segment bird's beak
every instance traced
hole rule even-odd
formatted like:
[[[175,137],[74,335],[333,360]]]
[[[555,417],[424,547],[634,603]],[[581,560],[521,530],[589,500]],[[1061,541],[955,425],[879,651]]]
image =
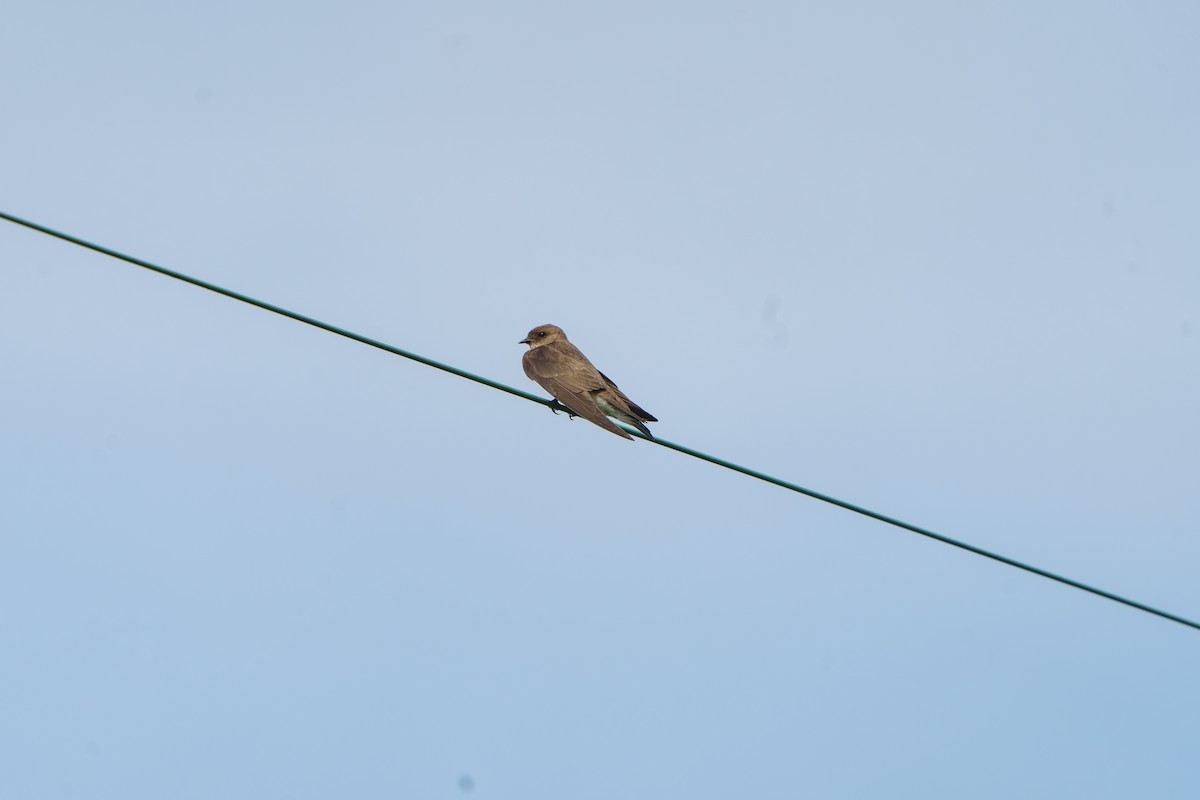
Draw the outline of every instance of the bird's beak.
[[[518,343],[523,344],[527,344],[527,345],[532,343],[530,339],[529,338],[525,338],[525,339],[519,341]]]

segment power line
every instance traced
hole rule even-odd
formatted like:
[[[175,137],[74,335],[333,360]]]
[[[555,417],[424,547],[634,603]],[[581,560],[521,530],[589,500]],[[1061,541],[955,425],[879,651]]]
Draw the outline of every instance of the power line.
[[[657,437],[651,438],[634,429],[622,426],[631,435],[681,453],[920,535],[1059,583],[1195,629],[1200,631],[1200,623],[999,554],[769,475]],[[567,410],[555,400],[549,400],[353,332],[158,265],[145,261],[0,211],[0,218],[39,232],[289,318],[385,351],[557,410]]]

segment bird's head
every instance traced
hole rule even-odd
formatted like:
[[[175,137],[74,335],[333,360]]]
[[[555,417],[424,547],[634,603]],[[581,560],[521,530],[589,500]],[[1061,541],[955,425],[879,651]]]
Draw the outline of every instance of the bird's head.
[[[533,348],[552,343],[556,341],[566,341],[565,333],[558,327],[553,325],[541,325],[529,331],[527,337],[519,342]]]

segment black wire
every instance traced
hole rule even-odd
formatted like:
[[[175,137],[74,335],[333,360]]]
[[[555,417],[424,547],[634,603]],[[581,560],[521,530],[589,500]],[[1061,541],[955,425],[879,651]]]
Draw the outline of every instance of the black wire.
[[[651,438],[632,428],[620,426],[632,435],[676,451],[842,508],[1001,563],[1126,606],[1198,630],[1200,623],[967,543],[766,474],[657,437]],[[0,211],[0,218],[103,254],[362,343],[554,409],[563,409],[555,400],[547,400],[523,391],[312,318],[152,263],[144,261]]]

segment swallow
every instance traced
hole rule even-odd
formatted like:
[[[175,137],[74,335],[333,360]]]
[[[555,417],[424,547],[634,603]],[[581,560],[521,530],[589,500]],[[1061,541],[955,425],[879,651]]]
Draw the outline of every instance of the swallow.
[[[580,416],[614,434],[632,440],[632,436],[607,418],[612,417],[635,427],[648,438],[654,438],[644,422],[657,422],[656,418],[634,403],[606,376],[594,367],[584,354],[569,341],[561,329],[553,325],[543,325],[532,329],[520,343],[530,346],[521,359],[526,376],[537,383],[565,407],[572,416]]]

